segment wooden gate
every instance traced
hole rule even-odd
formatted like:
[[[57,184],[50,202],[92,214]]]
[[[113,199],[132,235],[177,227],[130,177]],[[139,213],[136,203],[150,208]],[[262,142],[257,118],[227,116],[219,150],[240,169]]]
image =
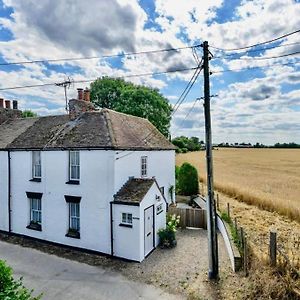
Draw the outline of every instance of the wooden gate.
[[[195,208],[179,208],[170,206],[169,209],[168,213],[171,214],[179,215],[180,217],[180,221],[179,226],[182,228],[190,227],[207,229],[206,210]]]

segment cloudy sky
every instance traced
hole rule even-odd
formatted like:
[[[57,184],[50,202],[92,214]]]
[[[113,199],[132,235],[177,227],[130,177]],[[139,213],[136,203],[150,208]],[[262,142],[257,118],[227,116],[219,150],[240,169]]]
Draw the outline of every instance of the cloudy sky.
[[[300,51],[300,32],[267,45],[251,48],[249,52],[243,51],[223,51],[215,48],[229,49],[242,47],[269,40],[300,29],[300,1],[292,0],[255,0],[251,1],[225,0],[91,0],[84,1],[76,0],[0,0],[0,63],[76,57],[97,56],[196,45],[207,39],[214,57],[211,61],[211,93],[219,96],[212,98],[213,142],[259,142],[267,144],[278,142],[300,142],[300,66],[299,55],[270,59],[261,59]],[[0,65],[0,88],[58,82],[70,76],[75,80],[87,80],[106,75],[111,76],[120,76],[195,67],[197,62],[190,48],[179,51],[125,56],[106,59],[96,59],[16,65]],[[62,88],[53,86],[0,91],[0,96],[9,99],[19,99],[21,109],[31,109],[41,115],[64,113],[65,100]],[[194,102],[197,97],[203,96],[203,77],[202,73],[184,102],[173,117],[171,129],[173,136],[183,135],[204,137],[203,102]],[[161,75],[130,78],[133,82],[157,88],[174,105],[193,74],[193,71]],[[69,98],[75,96],[77,87],[85,87],[89,83],[73,85],[68,91]],[[201,59],[202,51],[200,47],[197,52]],[[237,71],[249,67],[253,69]]]

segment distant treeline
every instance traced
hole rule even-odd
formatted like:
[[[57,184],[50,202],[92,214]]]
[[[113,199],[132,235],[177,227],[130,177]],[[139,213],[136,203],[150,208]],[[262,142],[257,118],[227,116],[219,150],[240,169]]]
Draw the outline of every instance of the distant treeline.
[[[200,141],[198,137],[191,137],[182,136],[172,139],[172,143],[176,146],[177,146],[176,152],[179,153],[184,153],[188,152],[193,151],[205,150],[205,145],[204,141]],[[233,148],[287,148],[296,149],[300,148],[300,144],[294,143],[295,142],[289,143],[276,143],[273,145],[265,145],[261,143],[256,142],[258,143],[253,144],[249,143],[231,143],[226,142],[226,143],[215,144],[212,146],[216,147]]]
[[[221,143],[215,146],[219,147],[223,147],[242,148],[300,148],[300,144],[298,144],[293,142],[291,143],[276,143],[273,145],[265,145],[261,143],[257,143],[252,145],[251,143]]]

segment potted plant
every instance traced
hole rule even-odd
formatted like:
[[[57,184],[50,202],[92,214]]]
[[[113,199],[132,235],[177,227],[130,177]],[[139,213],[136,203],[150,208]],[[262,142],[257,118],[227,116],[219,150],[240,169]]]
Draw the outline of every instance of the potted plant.
[[[171,248],[176,246],[177,245],[176,236],[176,229],[180,221],[180,216],[176,216],[175,214],[173,215],[167,215],[166,229],[160,229],[158,232],[160,243],[159,243],[161,248]]]

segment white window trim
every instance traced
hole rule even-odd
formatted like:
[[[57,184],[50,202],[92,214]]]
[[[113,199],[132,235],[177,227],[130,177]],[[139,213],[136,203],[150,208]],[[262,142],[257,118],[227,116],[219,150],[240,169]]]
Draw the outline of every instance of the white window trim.
[[[80,181],[80,152],[76,150],[72,150],[70,151],[69,152],[69,180],[74,181]],[[78,164],[72,164],[72,160],[71,157],[72,153],[78,153],[78,160],[79,160]],[[78,178],[72,177],[72,167],[78,167]]]
[[[146,156],[142,156],[141,159],[141,177],[147,177],[148,172],[147,168],[148,170],[148,157]]]
[[[121,215],[121,224],[128,225],[133,225],[133,214],[131,213],[122,212]],[[125,219],[126,219],[124,222],[123,217],[124,213],[126,215]],[[131,215],[131,218],[128,218],[129,215]]]
[[[41,159],[41,151],[32,151],[32,178],[42,179],[41,178],[42,173],[41,166],[42,168]],[[40,164],[35,164],[35,157],[34,159],[35,153],[39,153],[39,158]],[[36,175],[36,166],[39,166],[40,168],[40,176]]]
[[[69,229],[74,230],[78,230],[76,231],[80,232],[80,203],[77,203],[69,202]],[[78,216],[76,215],[72,215],[71,210],[71,206],[74,205],[78,205]],[[78,221],[78,228],[73,228],[72,225],[72,221],[73,219]]]
[[[37,198],[30,198],[30,222],[34,222],[41,225],[42,221],[42,204],[41,199]],[[32,205],[33,200],[41,201],[40,202],[40,209],[33,209],[33,205]],[[34,221],[33,217],[33,213],[35,212],[40,215],[40,221],[36,222],[37,221]]]

